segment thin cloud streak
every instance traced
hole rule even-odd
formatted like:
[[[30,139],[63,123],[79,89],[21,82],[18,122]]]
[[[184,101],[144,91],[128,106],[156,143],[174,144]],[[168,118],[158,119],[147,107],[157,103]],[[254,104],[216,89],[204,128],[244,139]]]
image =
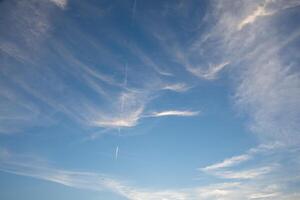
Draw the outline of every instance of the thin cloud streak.
[[[245,170],[238,171],[240,170],[232,171],[228,170],[222,171],[217,171],[210,173],[213,175],[220,178],[229,179],[252,179],[257,178],[270,173],[275,170],[274,166],[265,166],[263,167],[251,169]]]
[[[200,171],[208,175],[211,175],[223,179],[235,179],[244,180],[261,178],[266,175],[270,174],[271,172],[275,173],[274,171],[278,170],[280,165],[276,162],[270,163],[255,164],[259,166],[244,165],[251,160],[257,160],[257,158],[266,155],[270,156],[275,155],[279,152],[284,150],[286,147],[279,143],[274,143],[272,144],[262,144],[257,147],[249,149],[245,154],[243,154],[229,158],[228,158],[221,162],[201,168],[199,168]],[[240,167],[241,164],[245,164],[243,165],[247,167]]]
[[[197,111],[190,111],[186,110],[182,111],[178,110],[166,110],[168,111],[156,112],[155,112],[149,115],[149,117],[159,117],[172,116],[189,117],[195,116],[199,115],[199,112]]]
[[[115,152],[115,160],[119,159],[118,158],[119,150],[119,146],[117,146]]]
[[[243,155],[235,156],[228,159],[225,159],[223,162],[214,164],[200,169],[202,171],[209,171],[216,170],[233,166],[243,162],[247,161],[252,158],[251,157],[250,155],[245,154]]]
[[[280,143],[278,142],[275,143],[267,144],[260,144],[259,146],[249,149],[246,153],[228,158],[224,160],[221,162],[214,164],[201,168],[198,169],[201,171],[206,172],[220,170],[224,168],[229,168],[248,161],[252,159],[257,155],[263,154],[266,153],[275,152],[285,147]]]
[[[183,83],[178,83],[176,84],[169,84],[162,87],[162,90],[168,90],[176,92],[185,92],[189,90],[190,88],[187,84]]]

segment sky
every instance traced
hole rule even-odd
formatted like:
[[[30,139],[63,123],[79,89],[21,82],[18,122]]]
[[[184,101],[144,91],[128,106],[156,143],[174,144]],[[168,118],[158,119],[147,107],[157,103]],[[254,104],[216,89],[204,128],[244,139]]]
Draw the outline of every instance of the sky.
[[[0,0],[0,199],[11,200],[67,200],[233,200],[250,199],[300,200],[300,0],[125,0]]]

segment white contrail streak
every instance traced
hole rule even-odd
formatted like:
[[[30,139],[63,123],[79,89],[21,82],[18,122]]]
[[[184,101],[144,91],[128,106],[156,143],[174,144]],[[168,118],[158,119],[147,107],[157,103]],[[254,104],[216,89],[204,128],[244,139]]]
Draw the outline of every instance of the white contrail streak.
[[[118,159],[119,147],[120,146],[117,146],[115,152],[115,160],[117,160]]]

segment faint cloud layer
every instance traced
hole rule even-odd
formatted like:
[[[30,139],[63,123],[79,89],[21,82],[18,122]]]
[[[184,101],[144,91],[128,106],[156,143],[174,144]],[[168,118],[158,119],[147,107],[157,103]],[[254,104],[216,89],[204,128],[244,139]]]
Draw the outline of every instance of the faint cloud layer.
[[[119,195],[127,199],[134,200],[152,200],[156,199],[181,200],[188,200],[205,199],[203,200],[217,199],[221,198],[225,200],[254,199],[273,197],[271,199],[280,200],[284,199],[291,200],[295,200],[300,197],[298,192],[286,191],[285,186],[290,182],[292,177],[286,177],[280,181],[275,174],[271,176],[263,176],[270,172],[270,168],[266,167],[262,167],[254,170],[245,171],[241,173],[233,172],[228,172],[222,175],[225,178],[251,179],[249,181],[229,182],[218,183],[205,186],[199,186],[188,188],[175,189],[155,190],[131,186],[110,176],[93,172],[72,171],[63,169],[54,168],[45,163],[38,162],[38,159],[32,156],[18,155],[12,153],[5,149],[1,149],[0,154],[0,170],[2,171],[19,175],[33,177],[39,179],[53,182],[80,189],[84,189],[98,191],[107,190]]]
[[[155,62],[152,58],[140,50],[136,50],[128,44],[123,44],[124,36],[117,35],[108,39],[124,50],[133,49],[128,52],[128,57],[137,55],[140,65],[145,65],[142,71],[138,71],[134,62],[129,65],[127,61],[117,55],[99,39],[92,36],[75,23],[75,19],[65,16],[62,10],[49,5],[50,1],[60,8],[65,9],[69,2],[65,0],[40,1],[31,0],[27,2],[16,2],[16,6],[6,1],[4,2],[6,10],[14,10],[15,17],[3,12],[4,19],[9,25],[9,29],[0,29],[8,31],[0,37],[1,59],[1,80],[0,85],[2,89],[0,95],[1,100],[0,133],[6,133],[19,132],[31,127],[51,125],[57,121],[55,115],[62,115],[82,125],[101,128],[135,127],[147,110],[147,106],[153,97],[157,98],[159,93],[167,91],[184,92],[189,89],[188,84],[179,83],[162,80],[159,76],[167,75]],[[106,17],[104,10],[92,16],[100,21]],[[79,52],[89,50],[93,55],[78,54],[77,50],[70,46],[78,45]],[[71,2],[85,8],[91,8],[88,2]],[[96,57],[95,62],[90,62],[90,56]],[[63,38],[69,34],[70,40]],[[33,51],[26,51],[29,47]],[[64,25],[64,29],[58,28]],[[114,33],[114,27],[110,27]],[[112,70],[108,73],[106,69]],[[16,32],[20,34],[10,34]],[[99,55],[104,55],[98,59]],[[110,66],[105,68],[102,66]]]

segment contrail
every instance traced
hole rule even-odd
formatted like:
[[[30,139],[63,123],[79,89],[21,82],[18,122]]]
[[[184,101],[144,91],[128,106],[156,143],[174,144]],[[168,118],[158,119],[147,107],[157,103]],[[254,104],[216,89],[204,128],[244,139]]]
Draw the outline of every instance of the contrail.
[[[125,68],[125,74],[124,83],[124,87],[127,88],[127,84],[128,74],[128,68],[127,63],[126,61]]]
[[[115,152],[115,160],[117,160],[118,159],[119,147],[120,146],[117,146]]]
[[[135,16],[136,10],[137,0],[135,0],[133,1],[132,12],[132,23],[133,23]]]

